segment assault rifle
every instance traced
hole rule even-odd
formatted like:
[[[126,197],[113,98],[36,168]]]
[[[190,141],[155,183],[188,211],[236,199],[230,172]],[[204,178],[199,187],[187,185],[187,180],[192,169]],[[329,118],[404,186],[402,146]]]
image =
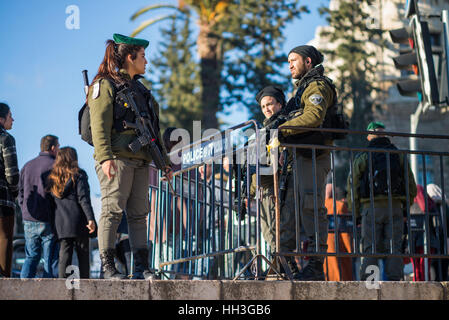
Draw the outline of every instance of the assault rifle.
[[[171,169],[169,164],[167,164],[162,155],[161,150],[162,148],[160,144],[157,140],[158,137],[155,132],[148,113],[145,109],[137,105],[134,100],[132,91],[127,86],[118,92],[117,95],[125,107],[130,107],[136,117],[135,124],[124,120],[123,123],[125,129],[134,129],[137,134],[137,138],[128,145],[128,148],[134,153],[138,152],[143,147],[148,145],[150,153],[155,164],[158,169],[162,170],[163,174],[167,181],[173,194],[176,194],[171,183],[167,176]],[[151,104],[149,108],[152,108]]]
[[[234,201],[234,209],[243,221],[247,212],[247,208],[244,202],[244,199],[246,199],[250,202],[249,195],[247,192],[248,186],[248,175],[249,177],[249,189],[251,189],[252,177],[252,175],[256,173],[256,166],[254,165],[250,165],[249,167],[249,171],[248,173],[247,168],[246,164],[241,166],[241,178],[242,184],[240,190],[240,197],[242,200],[241,206],[240,207],[240,211],[238,211],[238,195],[236,195],[236,197]],[[236,192],[238,192],[238,188],[236,188]],[[237,173],[235,173],[236,175],[235,176],[237,177]]]

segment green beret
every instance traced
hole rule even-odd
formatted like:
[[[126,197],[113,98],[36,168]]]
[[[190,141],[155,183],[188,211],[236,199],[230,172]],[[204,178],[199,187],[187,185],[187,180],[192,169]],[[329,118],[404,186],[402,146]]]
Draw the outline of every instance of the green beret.
[[[367,132],[368,131],[374,130],[378,128],[382,128],[385,129],[385,125],[382,122],[378,121],[374,121],[370,123],[369,124],[367,128]]]
[[[113,39],[116,44],[124,43],[125,44],[132,45],[141,46],[145,48],[149,45],[149,41],[142,39],[134,38],[130,37],[115,33],[113,36]]]

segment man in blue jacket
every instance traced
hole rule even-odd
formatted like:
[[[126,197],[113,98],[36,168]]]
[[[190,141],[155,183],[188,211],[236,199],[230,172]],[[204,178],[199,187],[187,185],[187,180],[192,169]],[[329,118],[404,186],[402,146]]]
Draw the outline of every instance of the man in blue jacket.
[[[24,226],[25,246],[25,250],[26,258],[21,271],[20,278],[35,278],[37,267],[41,258],[43,252],[44,266],[43,278],[48,278],[57,277],[58,273],[58,251],[54,229],[51,223],[51,203],[45,190],[46,179],[52,168],[55,157],[59,149],[59,144],[58,137],[51,135],[46,135],[41,140],[41,151],[38,156],[26,163],[20,172],[19,191],[19,204],[21,208]]]

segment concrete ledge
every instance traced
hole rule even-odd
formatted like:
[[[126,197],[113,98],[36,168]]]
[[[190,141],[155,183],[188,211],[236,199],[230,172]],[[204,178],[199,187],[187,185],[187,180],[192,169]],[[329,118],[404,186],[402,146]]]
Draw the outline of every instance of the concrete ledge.
[[[368,288],[366,282],[305,282],[273,281],[244,281],[184,280],[155,280],[151,281],[139,280],[103,280],[97,279],[79,280],[79,289],[75,284],[71,285],[66,279],[14,279],[2,278],[0,282],[0,300],[447,300],[449,296],[449,282],[379,282],[377,287]]]
[[[75,300],[150,300],[149,291],[149,282],[144,280],[133,280],[117,281],[96,279],[94,280],[80,280],[79,289],[70,289],[74,291],[73,298]]]
[[[251,280],[233,281],[230,280],[226,281],[222,281],[222,294],[221,296],[222,300],[288,300],[292,299],[291,293],[292,287],[292,283],[289,281],[249,281]]]
[[[367,289],[365,282],[354,282],[350,281],[344,282],[329,282],[294,282],[293,285],[292,299],[295,300],[378,300],[379,296],[379,289]]]
[[[445,296],[445,289],[440,282],[380,282],[380,300],[443,300]]]
[[[220,296],[221,282],[212,280],[151,280],[149,288],[151,300],[220,300]]]
[[[0,281],[0,300],[73,300],[73,290],[68,290],[65,283],[66,279],[8,279],[2,278]]]

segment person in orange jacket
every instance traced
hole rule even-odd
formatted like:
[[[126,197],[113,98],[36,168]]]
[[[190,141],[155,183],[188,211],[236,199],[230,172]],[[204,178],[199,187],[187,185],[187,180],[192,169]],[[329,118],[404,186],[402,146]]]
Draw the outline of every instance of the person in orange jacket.
[[[352,258],[338,258],[334,256],[329,256],[325,258],[324,269],[327,281],[349,281],[353,280],[352,263]],[[352,248],[351,244],[352,240],[352,236],[347,232],[342,232],[338,229],[338,253],[352,253]],[[334,204],[332,188],[332,184],[328,183],[326,186],[326,193],[325,204],[327,211],[330,220],[334,213]],[[339,194],[341,194],[340,188],[336,187],[336,193],[335,210],[337,215],[344,215],[348,213],[348,208],[346,203]],[[335,219],[334,222],[334,228],[329,228],[329,232],[327,241],[328,249],[327,253],[335,253],[336,244],[335,240]],[[340,220],[339,216],[338,220]]]

